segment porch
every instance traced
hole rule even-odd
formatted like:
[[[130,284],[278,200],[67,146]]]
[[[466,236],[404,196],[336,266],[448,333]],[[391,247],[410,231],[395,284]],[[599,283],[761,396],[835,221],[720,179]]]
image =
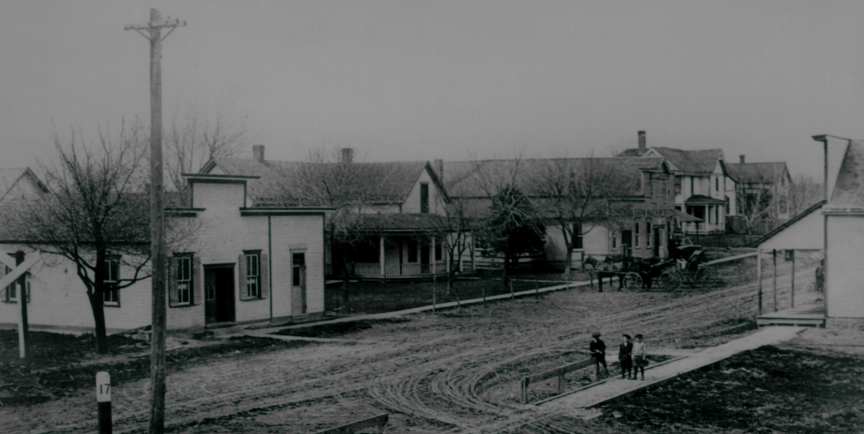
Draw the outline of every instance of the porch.
[[[725,201],[701,195],[693,195],[685,201],[684,210],[686,214],[698,220],[699,221],[681,221],[681,229],[684,234],[691,235],[724,233],[726,224],[725,219],[726,215],[726,205]]]
[[[332,262],[327,264],[327,276],[334,278],[341,277],[346,268],[350,277],[370,279],[421,279],[447,275],[453,266],[461,274],[474,272],[476,262],[473,248],[467,249],[458,261],[449,261],[449,248],[435,236],[417,234],[415,235],[382,235],[371,237],[370,242],[352,247],[346,264],[341,263],[334,257]]]

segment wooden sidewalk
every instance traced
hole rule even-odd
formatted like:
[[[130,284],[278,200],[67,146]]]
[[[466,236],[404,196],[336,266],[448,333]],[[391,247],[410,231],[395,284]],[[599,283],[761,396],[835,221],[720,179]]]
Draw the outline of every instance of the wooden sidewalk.
[[[624,380],[617,378],[607,380],[603,383],[576,393],[566,394],[556,399],[549,399],[541,405],[546,410],[573,412],[586,416],[584,410],[596,408],[610,401],[632,395],[644,390],[658,386],[683,374],[715,364],[742,352],[785,341],[793,338],[804,329],[799,327],[768,327],[748,336],[714,347],[708,348],[698,353],[646,370],[644,380]]]

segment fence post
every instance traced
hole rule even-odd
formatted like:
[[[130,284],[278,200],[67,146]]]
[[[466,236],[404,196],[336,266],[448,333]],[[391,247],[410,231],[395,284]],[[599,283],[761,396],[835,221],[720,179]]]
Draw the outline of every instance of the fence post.
[[[432,292],[432,299],[433,313],[436,313],[436,286],[434,281],[433,279]]]
[[[538,300],[539,298],[539,282],[535,280],[535,295]]]
[[[757,270],[758,292],[758,310],[760,317],[763,312],[762,292],[762,268],[761,263],[762,253],[761,249],[757,249]]]
[[[515,297],[513,287],[513,279],[510,279],[508,283],[509,283],[509,287],[511,296],[511,300],[515,300]]]
[[[772,249],[773,267],[773,297],[774,311],[776,312],[778,311],[777,300],[777,264],[776,253],[777,253],[776,249]]]
[[[111,392],[110,373],[103,371],[97,373],[96,377],[97,389],[98,422],[99,434],[112,434],[113,430],[112,423]]]
[[[791,279],[791,307],[794,308],[795,306],[795,254],[796,252],[793,248],[791,251],[791,266],[792,270]]]
[[[526,404],[527,404],[528,398],[528,391],[529,381],[528,377],[524,377],[521,382],[521,403]]]

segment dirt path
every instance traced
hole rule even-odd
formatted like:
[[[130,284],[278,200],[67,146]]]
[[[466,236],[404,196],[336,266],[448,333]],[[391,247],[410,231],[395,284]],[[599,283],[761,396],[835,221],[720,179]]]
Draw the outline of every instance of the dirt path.
[[[535,411],[535,407],[518,403],[518,377],[583,358],[591,331],[602,330],[609,345],[614,345],[622,332],[644,333],[652,348],[688,348],[712,346],[741,335],[756,309],[755,283],[677,298],[667,293],[588,292],[576,290],[549,294],[538,299],[526,298],[442,313],[412,315],[410,322],[384,325],[343,337],[364,342],[364,346],[345,342],[322,343],[295,350],[233,358],[187,369],[168,377],[167,419],[176,432],[309,432],[383,412],[390,413],[394,432],[490,432],[507,427],[526,432],[578,432],[579,421]],[[91,393],[65,400],[50,402],[26,408],[0,409],[0,432],[75,432],[95,429],[95,407]],[[147,380],[115,388],[114,400],[115,432],[144,432],[147,419]],[[812,282],[812,268],[796,273],[796,286],[803,288]],[[788,278],[780,281],[781,301],[788,299]],[[801,304],[816,296],[800,291],[795,298]]]

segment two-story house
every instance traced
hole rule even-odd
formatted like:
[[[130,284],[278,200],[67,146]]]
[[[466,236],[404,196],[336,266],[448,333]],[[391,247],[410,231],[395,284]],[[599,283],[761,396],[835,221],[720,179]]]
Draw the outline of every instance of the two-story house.
[[[791,217],[789,207],[790,203],[789,198],[790,192],[793,182],[785,162],[769,162],[747,163],[744,155],[740,155],[740,163],[727,163],[728,172],[738,181],[738,197],[741,205],[747,208],[755,208],[764,207],[768,218],[777,219],[787,219]]]
[[[737,180],[728,170],[722,149],[694,150],[686,150],[664,147],[648,147],[645,131],[638,131],[639,148],[627,149],[617,157],[660,157],[666,159],[675,178],[675,202],[678,209],[701,221],[682,222],[680,229],[686,234],[725,233],[727,216],[737,216]]]
[[[249,184],[257,177],[222,174],[187,174],[188,188],[184,195],[171,195],[173,208],[165,208],[169,227],[195,228],[181,245],[169,246],[167,273],[167,328],[172,329],[198,329],[225,323],[281,322],[324,314],[324,208],[298,207],[257,207],[249,195]],[[76,331],[94,330],[94,319],[84,283],[77,277],[75,263],[64,257],[42,252],[42,261],[30,269],[27,281],[29,323],[34,328],[53,328]],[[151,281],[146,277],[125,288],[103,293],[104,313],[107,331],[114,332],[151,325]],[[33,241],[23,240],[9,228],[0,227],[0,254],[5,258],[17,251],[35,255]],[[0,324],[16,324],[22,291],[5,287],[0,304]],[[107,259],[108,280],[120,282],[137,274],[129,263],[142,263],[136,259],[129,261],[119,255]],[[0,261],[0,275],[4,275],[15,262]],[[150,274],[148,262],[140,271],[145,276]],[[0,203],[0,216],[4,209]]]
[[[372,279],[425,278],[446,273],[450,262],[441,239],[442,218],[446,213],[447,195],[429,162],[366,163],[353,161],[353,150],[346,148],[341,151],[341,161],[319,163],[266,160],[263,145],[254,145],[253,158],[215,158],[201,169],[201,174],[251,176],[256,178],[249,180],[247,200],[250,206],[272,206],[282,203],[295,203],[310,200],[321,204],[321,195],[298,194],[297,190],[303,188],[313,189],[326,187],[301,178],[311,176],[324,176],[337,182],[341,179],[354,184],[348,194],[356,196],[356,202],[345,215],[335,215],[335,211],[328,212],[328,220],[338,218],[354,234],[349,237],[326,237],[325,263],[328,275],[339,276],[347,266],[351,275]],[[328,231],[339,229],[327,224]]]

